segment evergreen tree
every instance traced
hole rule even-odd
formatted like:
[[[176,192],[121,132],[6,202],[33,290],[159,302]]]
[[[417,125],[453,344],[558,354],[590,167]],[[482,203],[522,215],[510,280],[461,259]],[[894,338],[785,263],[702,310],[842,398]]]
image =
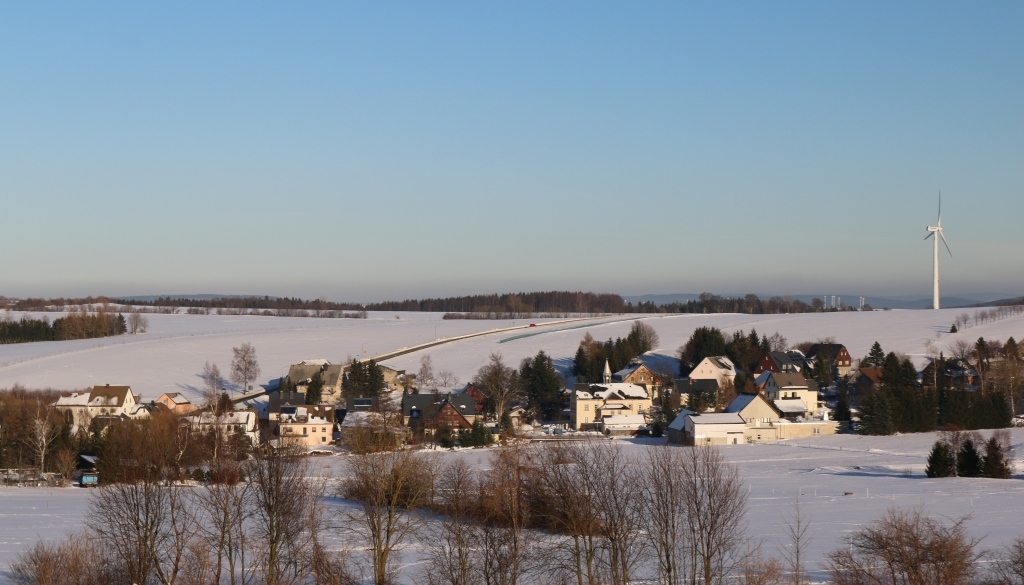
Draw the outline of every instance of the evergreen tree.
[[[322,396],[322,392],[324,384],[323,381],[322,372],[318,370],[312,377],[310,382],[307,386],[305,397],[305,404],[310,405],[316,405],[320,403]]]
[[[862,407],[861,420],[862,425],[861,428],[862,433],[868,435],[891,435],[896,431],[893,423],[891,409],[888,397],[882,392],[874,392],[865,402]]]
[[[867,359],[862,361],[868,362],[862,365],[881,367],[884,364],[886,356],[879,342],[875,341],[870,350]]]
[[[945,477],[952,477],[956,475],[956,471],[957,463],[956,458],[951,448],[947,443],[940,441],[936,441],[931,452],[928,457],[926,468],[926,474],[928,478]]]
[[[982,471],[984,477],[999,479],[1009,479],[1011,474],[1010,466],[997,439],[994,436],[986,442]]]
[[[562,382],[553,365],[553,361],[543,351],[539,351],[535,357],[523,359],[520,369],[520,377],[527,399],[527,409],[534,416],[542,420],[557,420],[560,416],[563,403],[562,392]]]
[[[712,356],[727,355],[726,339],[719,328],[702,326],[696,329],[680,351],[680,374],[684,377],[688,376],[695,366],[706,357]]]
[[[982,470],[982,460],[972,440],[966,440],[960,450],[957,456],[957,474],[961,477],[977,477],[981,476]]]
[[[848,393],[844,384],[838,389],[838,394],[835,411],[835,419],[838,421],[850,421],[852,417],[849,402]]]

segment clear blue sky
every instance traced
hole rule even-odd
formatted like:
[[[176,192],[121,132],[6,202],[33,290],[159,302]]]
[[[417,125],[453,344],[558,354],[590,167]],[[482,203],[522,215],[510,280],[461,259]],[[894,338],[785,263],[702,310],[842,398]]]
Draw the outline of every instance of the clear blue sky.
[[[254,292],[359,301],[516,290],[577,289],[633,294],[682,292],[761,293],[931,294],[931,243],[922,241],[943,191],[943,224],[954,258],[942,257],[943,293],[1024,290],[1024,2],[586,2],[0,3],[0,296]]]

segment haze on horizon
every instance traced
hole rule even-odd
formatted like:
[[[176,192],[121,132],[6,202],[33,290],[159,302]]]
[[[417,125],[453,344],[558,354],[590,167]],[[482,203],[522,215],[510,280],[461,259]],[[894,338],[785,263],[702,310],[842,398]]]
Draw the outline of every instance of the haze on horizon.
[[[872,5],[796,2],[781,4],[654,3],[378,4],[327,3],[292,5],[234,3],[154,5],[62,3],[0,6],[0,247],[0,296],[140,295],[189,293],[256,294],[362,301],[534,290],[584,290],[625,294],[672,293],[931,295],[931,243],[923,241],[942,190],[942,221],[953,255],[940,258],[943,297],[979,291],[1024,294],[1024,239],[1017,225],[1024,211],[1024,4],[1006,1],[979,5],[939,2]]]

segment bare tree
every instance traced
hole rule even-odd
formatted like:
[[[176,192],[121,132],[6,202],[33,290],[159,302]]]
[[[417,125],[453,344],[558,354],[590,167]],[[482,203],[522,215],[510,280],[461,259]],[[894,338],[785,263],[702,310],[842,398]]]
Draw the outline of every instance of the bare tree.
[[[131,311],[127,320],[128,329],[131,334],[144,333],[147,331],[149,324],[148,318],[140,313],[138,309]]]
[[[683,500],[687,508],[687,530],[692,549],[690,582],[705,585],[723,583],[729,573],[733,570],[743,537],[746,505],[740,477],[736,468],[726,462],[718,449],[708,446],[696,446],[683,450],[683,464],[677,472],[677,479],[682,485]]]
[[[635,461],[625,456],[621,448],[610,441],[604,440],[590,440],[583,445],[584,454],[593,464],[597,492],[594,504],[604,543],[601,563],[611,585],[626,585],[634,579],[634,573],[646,554],[642,535],[644,527],[642,474]]]
[[[240,346],[232,348],[233,353],[233,357],[231,365],[231,380],[241,387],[241,392],[244,393],[248,391],[250,382],[256,379],[260,374],[260,368],[256,356],[255,349],[250,343],[246,342]]]
[[[995,574],[998,581],[1001,585],[1024,585],[1024,538],[1018,537],[1009,545],[1004,548],[995,563]]]
[[[439,388],[449,389],[459,385],[459,379],[451,370],[443,369],[438,372],[437,377],[437,384]]]
[[[49,412],[40,404],[37,408],[37,412],[31,424],[31,433],[30,438],[35,456],[41,472],[45,472],[46,457],[52,443],[60,433],[60,427],[51,420]]]
[[[631,330],[631,334],[635,334],[641,353],[654,349],[659,345],[660,341],[658,334],[651,325],[638,321],[634,321]]]
[[[648,535],[657,563],[659,582],[665,585],[683,585],[686,581],[691,544],[688,539],[686,516],[687,510],[682,485],[676,481],[675,472],[683,467],[683,450],[666,445],[649,449],[646,455],[646,472],[644,478],[644,498],[646,506],[646,523],[648,527]]]
[[[420,359],[420,368],[416,377],[416,385],[421,391],[434,390],[437,386],[437,381],[434,374],[431,358],[428,354]]]
[[[307,478],[309,469],[306,460],[289,451],[281,449],[262,449],[254,451],[254,458],[245,466],[251,510],[251,523],[248,531],[250,549],[255,556],[250,567],[252,575],[267,585],[289,585],[301,582],[312,569],[312,558],[319,526],[315,520],[321,512],[320,501],[323,485]]]
[[[860,585],[864,584],[895,585],[966,585],[973,582],[976,574],[975,562],[981,557],[976,547],[979,541],[967,535],[964,517],[947,524],[925,516],[920,508],[910,510],[890,509],[880,520],[848,536],[844,545],[828,554],[826,566],[835,585]]]
[[[440,471],[437,484],[439,499],[436,506],[443,515],[440,521],[431,524],[427,547],[430,562],[426,569],[426,581],[431,585],[473,585],[476,581],[476,571],[479,561],[476,550],[477,536],[477,525],[472,503],[478,487],[474,472],[464,460],[458,459],[445,464]]]
[[[529,511],[522,493],[522,486],[525,478],[526,458],[523,447],[517,444],[509,444],[501,447],[492,453],[491,462],[492,466],[482,482],[480,503],[482,519],[478,545],[482,551],[479,579],[484,585],[518,585],[528,573],[531,543],[525,532],[529,517]]]
[[[501,353],[492,353],[487,364],[479,369],[474,384],[479,387],[492,403],[494,407],[497,420],[501,421],[506,409],[520,394],[518,371],[504,364]]]
[[[233,462],[214,461],[211,482],[203,489],[198,492],[198,503],[205,516],[205,521],[202,526],[203,533],[207,547],[213,554],[213,566],[210,570],[212,583],[221,583],[221,577],[226,567],[229,585],[236,585],[238,578],[246,572],[246,534],[244,527],[251,512],[246,505],[249,500],[249,486],[241,481],[241,468]]]
[[[798,496],[794,504],[792,513],[785,523],[786,527],[785,534],[788,538],[788,546],[783,551],[783,555],[789,565],[790,581],[792,585],[803,585],[805,581],[804,568],[805,552],[809,543],[810,536],[808,532],[810,525],[809,519],[803,514]]]
[[[214,363],[207,361],[204,365],[203,369],[200,375],[203,381],[202,395],[203,397],[203,405],[207,407],[213,407],[218,401],[223,390],[225,381],[220,371],[218,366]]]
[[[400,450],[352,456],[349,460],[350,477],[342,484],[342,495],[359,503],[358,510],[349,513],[349,519],[369,545],[369,553],[374,585],[386,585],[392,582],[395,557],[408,538],[423,524],[423,517],[414,511],[427,503],[433,490],[432,465],[424,454],[405,450]]]
[[[787,338],[776,331],[772,336],[768,337],[769,345],[769,350],[773,352],[786,352],[789,348]]]

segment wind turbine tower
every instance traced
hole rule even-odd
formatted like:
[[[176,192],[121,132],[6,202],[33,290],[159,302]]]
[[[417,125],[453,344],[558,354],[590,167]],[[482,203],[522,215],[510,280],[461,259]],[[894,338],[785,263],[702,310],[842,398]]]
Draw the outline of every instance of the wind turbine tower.
[[[941,191],[939,197],[939,203],[937,225],[925,227],[928,233],[924,239],[933,238],[933,309],[940,309],[940,293],[939,284],[940,280],[939,273],[939,247],[938,245],[940,237],[950,256],[952,256],[951,251],[944,237],[943,230],[941,224]]]

